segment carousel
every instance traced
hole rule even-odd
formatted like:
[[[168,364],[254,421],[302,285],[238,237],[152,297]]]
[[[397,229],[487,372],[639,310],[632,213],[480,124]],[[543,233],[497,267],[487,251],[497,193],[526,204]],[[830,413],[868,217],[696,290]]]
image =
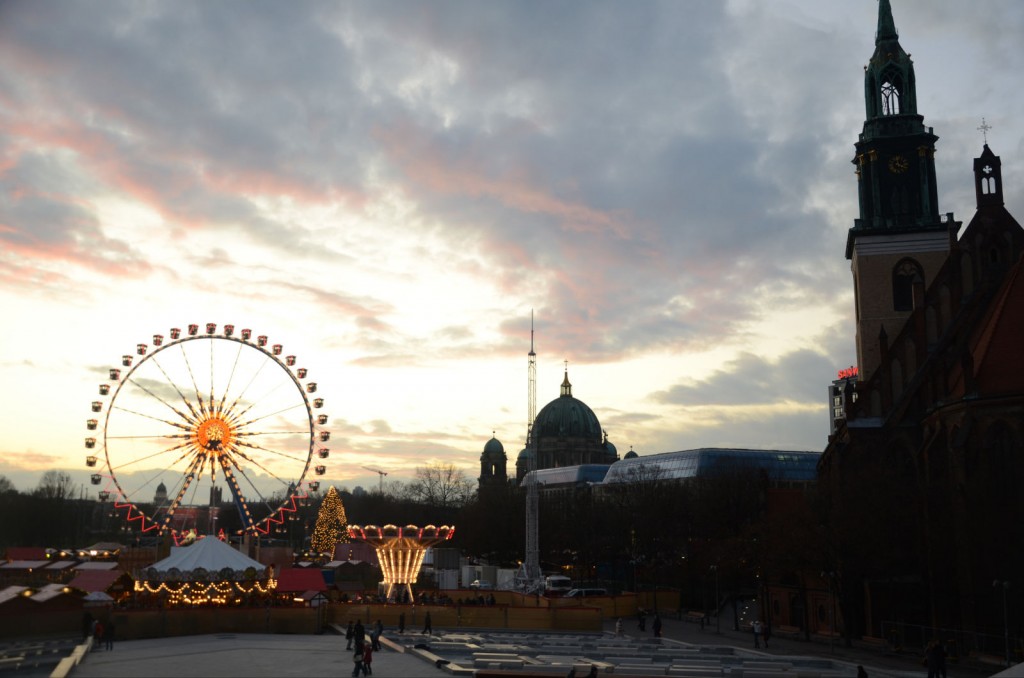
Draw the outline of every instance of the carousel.
[[[413,599],[412,584],[416,583],[427,549],[436,544],[450,539],[454,536],[455,526],[436,526],[430,525],[423,527],[412,525],[401,527],[390,525],[380,527],[373,525],[362,526],[350,525],[347,530],[350,539],[369,543],[374,547],[382,570],[383,582],[386,586],[385,598],[391,600],[395,587],[402,587],[407,594],[409,601]]]

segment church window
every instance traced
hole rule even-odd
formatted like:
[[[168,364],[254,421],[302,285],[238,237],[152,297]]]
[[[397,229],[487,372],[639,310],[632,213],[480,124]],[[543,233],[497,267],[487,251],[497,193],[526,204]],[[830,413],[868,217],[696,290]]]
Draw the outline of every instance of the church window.
[[[883,115],[896,115],[900,113],[900,92],[897,85],[890,81],[887,81],[882,84],[881,90]]]
[[[914,307],[914,286],[917,284],[924,285],[924,279],[923,272],[920,265],[914,260],[907,258],[900,261],[893,270],[892,278],[894,311],[912,311]]]

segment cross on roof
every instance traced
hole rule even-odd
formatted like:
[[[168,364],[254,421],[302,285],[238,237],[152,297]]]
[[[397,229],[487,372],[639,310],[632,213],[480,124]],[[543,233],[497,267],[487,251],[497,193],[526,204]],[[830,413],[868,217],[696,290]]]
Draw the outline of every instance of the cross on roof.
[[[991,130],[992,126],[988,125],[984,117],[983,117],[981,125],[976,129],[983,132],[983,136],[984,142],[987,146],[987,131]]]

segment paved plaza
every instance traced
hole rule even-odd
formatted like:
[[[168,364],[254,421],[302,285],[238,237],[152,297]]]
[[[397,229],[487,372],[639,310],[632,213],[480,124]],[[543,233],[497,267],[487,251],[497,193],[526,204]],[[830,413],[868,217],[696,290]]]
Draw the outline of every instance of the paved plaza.
[[[769,648],[754,649],[752,635],[723,628],[720,633],[686,621],[664,619],[662,639],[655,639],[649,628],[644,633],[626,620],[622,638],[614,635],[614,622],[608,622],[603,633],[536,633],[527,631],[439,629],[431,636],[385,630],[384,649],[374,655],[373,677],[418,678],[469,675],[481,669],[535,670],[583,674],[594,664],[602,674],[771,677],[775,678],[856,676],[857,665],[863,665],[871,678],[900,678],[927,675],[918,656],[887,653],[871,648],[847,648],[820,642],[772,638]],[[219,676],[347,676],[352,672],[351,653],[345,650],[345,638],[332,632],[318,635],[250,634],[219,634],[118,642],[112,652],[93,651],[70,674],[76,678]],[[1002,667],[961,661],[950,665],[949,678],[979,678],[997,673]]]

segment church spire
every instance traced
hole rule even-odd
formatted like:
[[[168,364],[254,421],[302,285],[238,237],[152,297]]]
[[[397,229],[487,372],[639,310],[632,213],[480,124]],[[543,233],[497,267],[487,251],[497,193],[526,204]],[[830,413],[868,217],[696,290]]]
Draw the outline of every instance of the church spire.
[[[898,39],[898,34],[896,30],[892,14],[891,6],[889,0],[879,0],[879,4],[878,25],[876,33],[876,46],[880,41]]]
[[[563,381],[561,385],[561,397],[572,397],[571,384],[569,381],[567,373],[567,360],[565,366],[565,372]]]

